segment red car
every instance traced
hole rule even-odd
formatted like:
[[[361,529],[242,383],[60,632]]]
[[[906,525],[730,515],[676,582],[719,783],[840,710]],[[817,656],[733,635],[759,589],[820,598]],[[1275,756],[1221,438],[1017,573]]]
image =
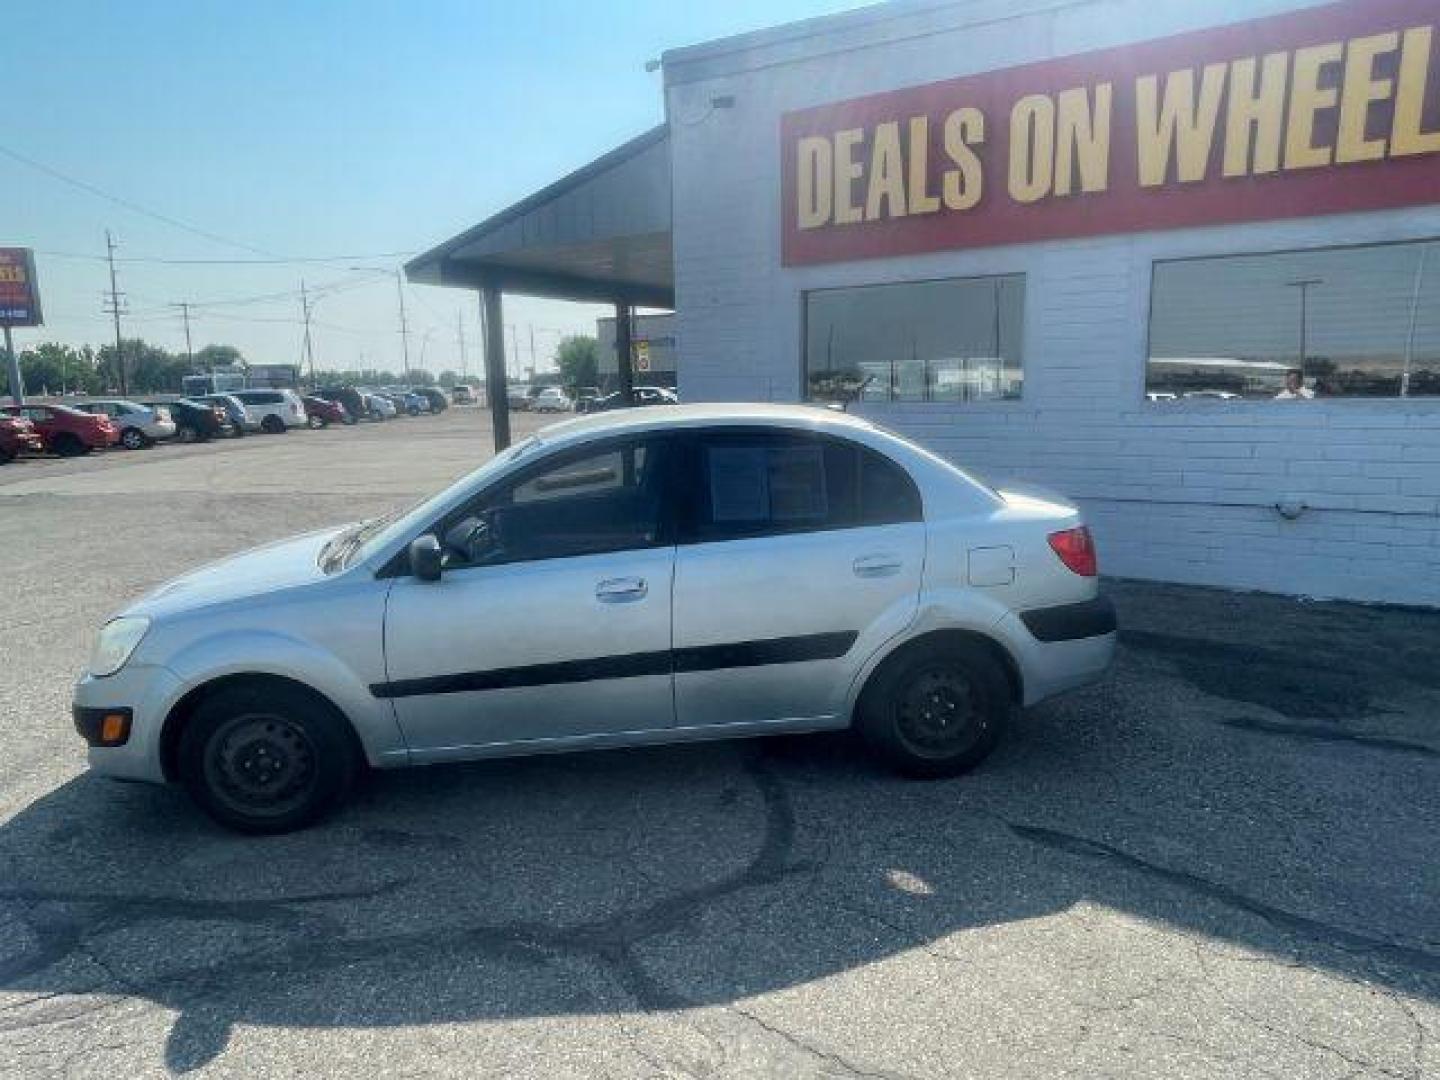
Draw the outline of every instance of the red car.
[[[339,402],[313,396],[304,396],[303,403],[307,414],[309,426],[314,429],[327,427],[330,423],[345,424],[355,423],[344,406]]]
[[[46,451],[62,456],[74,456],[105,448],[118,442],[120,436],[118,430],[106,416],[87,413],[61,405],[27,405],[22,407],[6,406],[2,412],[12,417],[18,416],[29,420],[40,437]]]
[[[41,452],[43,448],[43,441],[30,421],[24,417],[8,415],[0,413],[0,464],[7,463],[23,452]]]

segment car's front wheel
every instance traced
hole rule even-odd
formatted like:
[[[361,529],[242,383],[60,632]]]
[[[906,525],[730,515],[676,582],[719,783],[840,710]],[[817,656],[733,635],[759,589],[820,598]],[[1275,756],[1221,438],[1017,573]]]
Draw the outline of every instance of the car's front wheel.
[[[1014,709],[1008,678],[992,652],[983,643],[945,636],[912,646],[884,662],[865,689],[857,707],[856,728],[867,745],[898,772],[921,778],[955,777],[979,764],[994,749]]]
[[[262,681],[225,687],[205,699],[185,727],[179,749],[180,774],[193,799],[215,820],[228,827],[245,833],[284,833],[315,822],[343,801],[361,764],[345,719],[326,701],[298,687]]]

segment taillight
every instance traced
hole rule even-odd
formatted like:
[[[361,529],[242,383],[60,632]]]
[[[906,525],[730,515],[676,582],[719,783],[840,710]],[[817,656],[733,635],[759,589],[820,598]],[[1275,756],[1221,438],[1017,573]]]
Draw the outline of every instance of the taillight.
[[[1050,546],[1065,565],[1073,572],[1080,576],[1091,577],[1097,576],[1098,570],[1096,549],[1088,527],[1082,526],[1050,534],[1048,540]]]

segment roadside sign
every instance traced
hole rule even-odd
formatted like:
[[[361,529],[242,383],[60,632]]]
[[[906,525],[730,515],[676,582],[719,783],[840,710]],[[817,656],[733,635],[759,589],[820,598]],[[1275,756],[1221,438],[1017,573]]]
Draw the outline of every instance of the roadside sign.
[[[646,338],[634,342],[635,360],[634,369],[639,372],[650,372],[650,357],[649,342]]]
[[[42,325],[43,321],[32,250],[24,248],[0,248],[0,323],[8,327],[30,327]]]

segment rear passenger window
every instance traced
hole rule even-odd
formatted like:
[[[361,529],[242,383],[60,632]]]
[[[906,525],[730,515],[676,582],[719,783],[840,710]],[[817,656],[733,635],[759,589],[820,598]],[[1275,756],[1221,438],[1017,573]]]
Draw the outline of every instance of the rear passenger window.
[[[707,541],[753,536],[825,530],[921,520],[920,499],[913,483],[903,469],[874,452],[843,440],[798,434],[716,434],[701,439],[698,461],[700,495],[693,510],[692,531],[696,540]]]

